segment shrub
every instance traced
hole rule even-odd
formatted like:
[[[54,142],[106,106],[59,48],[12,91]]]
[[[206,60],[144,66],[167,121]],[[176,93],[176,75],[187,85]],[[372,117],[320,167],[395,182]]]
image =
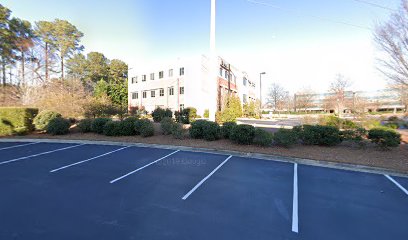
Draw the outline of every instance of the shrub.
[[[103,134],[107,136],[121,136],[122,134],[122,122],[116,121],[107,121],[103,128]]]
[[[273,134],[269,132],[259,128],[256,128],[255,131],[255,135],[253,141],[254,144],[261,146],[269,146],[272,144],[273,140]]]
[[[250,125],[242,124],[243,125],[238,125],[233,128],[230,137],[230,139],[235,142],[239,144],[247,144],[247,145],[252,143],[255,136],[255,129],[254,127]]]
[[[47,133],[48,133],[52,135],[63,135],[69,133],[70,124],[69,120],[59,117],[51,119],[48,123],[46,129]]]
[[[205,118],[209,118],[209,109],[205,109],[204,112],[203,117]]]
[[[191,123],[197,116],[197,110],[194,108],[191,107],[183,109],[180,111],[176,111],[175,114],[176,121],[180,123],[187,124]]]
[[[179,139],[184,139],[185,133],[185,129],[184,129],[182,124],[178,123],[173,123],[171,129],[171,133],[174,138]]]
[[[310,145],[333,146],[339,144],[342,140],[338,128],[330,126],[312,125],[304,125],[300,134],[300,136],[304,144],[309,145]]]
[[[275,144],[279,146],[282,146],[287,148],[290,147],[298,142],[299,137],[298,132],[296,129],[294,130],[280,128],[276,133],[274,133],[273,139]]]
[[[104,130],[104,127],[106,123],[112,121],[110,118],[98,118],[94,119],[91,125],[91,131],[95,133],[102,134],[103,134]]]
[[[134,126],[136,135],[140,135],[141,133],[141,131],[142,125],[147,124],[151,123],[150,122],[150,120],[148,119],[137,119],[135,122]]]
[[[38,113],[38,109],[34,108],[11,108],[5,107],[7,108],[0,108],[0,135],[23,134],[31,131],[34,129],[33,120]]]
[[[342,119],[336,116],[326,116],[323,121],[324,125],[335,127],[339,129],[354,129],[358,127],[357,124],[350,120],[344,119]]]
[[[240,97],[231,95],[232,96],[227,96],[227,98],[225,100],[225,105],[221,114],[221,121],[224,122],[235,122],[237,118],[242,116],[242,106],[239,98]]]
[[[145,121],[141,121],[139,131],[141,136],[144,137],[149,137],[154,135],[154,128],[153,123],[149,120],[143,120]]]
[[[218,124],[214,122],[208,121],[203,127],[203,138],[208,141],[213,141],[219,139],[221,134],[220,128]]]
[[[210,121],[204,120],[197,120],[191,124],[191,126],[189,130],[190,135],[192,138],[199,139],[204,138],[204,128],[208,123]]]
[[[372,142],[376,144],[383,149],[387,149],[390,147],[398,147],[401,141],[401,135],[394,130],[393,129],[385,128],[375,128],[368,131],[368,137],[371,141]]]
[[[168,117],[172,118],[172,111],[169,109],[156,108],[152,113],[152,115],[154,122],[160,122],[164,117]]]
[[[125,136],[131,136],[136,135],[136,133],[135,126],[138,119],[134,117],[129,117],[120,122],[120,125],[121,131],[120,135]]]
[[[221,129],[221,133],[223,138],[228,139],[230,137],[232,130],[232,129],[236,126],[238,125],[234,122],[226,122],[222,125]]]
[[[160,123],[162,131],[163,134],[166,135],[172,134],[172,128],[175,123],[174,122],[172,118],[166,117],[162,119]]]
[[[93,120],[91,119],[84,119],[78,122],[77,126],[80,131],[81,132],[85,133],[93,131],[91,129]]]
[[[342,140],[346,141],[361,142],[364,138],[366,136],[367,132],[364,128],[356,128],[358,129],[350,130],[345,130],[341,132],[341,134]]]
[[[217,111],[215,114],[215,120],[218,124],[222,124],[223,123],[222,118],[222,112],[221,111]]]
[[[52,111],[44,110],[45,111],[41,111],[34,119],[33,122],[37,130],[46,130],[48,125],[50,121],[56,118],[61,118],[61,114]]]

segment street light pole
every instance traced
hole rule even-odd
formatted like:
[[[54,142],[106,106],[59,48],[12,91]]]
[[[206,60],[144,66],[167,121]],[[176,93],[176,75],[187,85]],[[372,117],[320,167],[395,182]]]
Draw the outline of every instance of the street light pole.
[[[260,75],[259,83],[260,87],[260,107],[262,110],[262,75],[264,75],[267,73],[265,72],[261,72]]]
[[[210,95],[209,108],[209,118],[211,121],[215,121],[215,117],[217,106],[218,79],[217,70],[217,65],[218,61],[216,53],[216,0],[211,0],[211,5],[210,28],[210,62],[209,60],[210,65],[209,70],[210,92],[209,97]]]

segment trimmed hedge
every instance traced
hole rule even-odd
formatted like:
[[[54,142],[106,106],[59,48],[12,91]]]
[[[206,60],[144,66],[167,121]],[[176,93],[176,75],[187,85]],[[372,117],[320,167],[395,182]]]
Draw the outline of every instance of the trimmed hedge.
[[[118,121],[107,121],[103,128],[103,134],[107,136],[121,136],[122,134],[122,123]]]
[[[335,127],[330,126],[312,125],[303,125],[301,129],[300,127],[300,137],[301,139],[305,145],[311,145],[330,146],[334,146],[342,142],[342,138],[341,138],[339,129]],[[299,131],[298,129],[295,129],[295,131]]]
[[[238,125],[233,128],[231,133],[230,138],[233,142],[240,144],[244,144],[248,145],[252,143],[255,136],[255,127],[245,124],[241,124],[243,125]]]
[[[112,121],[110,118],[98,118],[94,119],[91,125],[91,131],[95,133],[102,134],[103,134],[104,130],[104,127],[106,123]]]
[[[138,120],[137,118],[133,117],[129,117],[120,122],[120,135],[125,136],[131,136],[136,135],[135,125]]]
[[[204,138],[204,130],[205,126],[210,122],[206,120],[198,120],[192,123],[191,124],[189,131],[190,137],[196,139],[200,139]]]
[[[178,123],[173,123],[171,128],[171,132],[172,136],[176,139],[184,139],[185,133],[185,129],[184,129],[182,124]]]
[[[38,109],[34,108],[13,108],[5,107],[0,109],[0,135],[24,134],[34,130],[33,120],[38,113]]]
[[[380,147],[384,149],[388,149],[390,147],[398,147],[401,141],[401,135],[394,130],[389,128],[375,128],[368,131],[368,139],[369,139]]]
[[[61,118],[62,117],[58,117],[52,119],[48,122],[46,130],[47,132],[48,133],[52,135],[64,135],[69,133],[70,123],[71,122],[67,119]]]
[[[272,145],[273,139],[273,134],[265,130],[258,128],[256,128],[255,131],[255,135],[253,141],[254,144],[257,145],[265,147]]]
[[[77,125],[78,128],[80,132],[85,133],[90,132],[93,130],[91,129],[93,120],[91,119],[82,119],[82,121],[81,119]]]
[[[274,134],[274,143],[279,146],[282,146],[288,148],[297,143],[299,138],[298,134],[296,130],[293,130],[281,128],[275,133]]]
[[[232,130],[232,129],[236,126],[238,125],[234,122],[227,122],[223,123],[223,124],[221,128],[222,137],[226,139],[228,139],[230,137]]]
[[[33,122],[37,130],[46,130],[48,125],[50,121],[56,118],[60,118],[62,117],[61,114],[56,112],[47,110],[43,110],[34,118]]]
[[[161,122],[162,119],[166,117],[168,117],[172,118],[172,111],[169,109],[156,108],[152,113],[152,115],[154,122]]]
[[[172,118],[166,117],[161,120],[160,124],[162,131],[163,135],[168,135],[172,134],[172,128],[174,124],[174,120]]]
[[[210,141],[218,140],[221,136],[221,130],[219,125],[215,122],[208,121],[203,127],[203,139]]]

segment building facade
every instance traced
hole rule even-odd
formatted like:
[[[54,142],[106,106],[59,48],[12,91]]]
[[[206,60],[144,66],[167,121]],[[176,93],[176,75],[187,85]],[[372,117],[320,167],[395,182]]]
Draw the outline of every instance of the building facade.
[[[244,72],[233,66],[220,57],[218,59],[219,70],[217,79],[218,83],[218,89],[212,89],[209,81],[211,81],[209,71],[209,59],[203,55],[198,57],[186,59],[180,59],[170,63],[158,65],[150,69],[130,70],[128,83],[129,107],[144,107],[149,113],[158,107],[163,108],[168,108],[175,111],[188,107],[192,107],[196,108],[199,115],[203,115],[205,110],[209,108],[209,97],[217,95],[217,108],[220,109],[223,103],[223,98],[229,93],[239,96],[241,103],[252,101],[256,99],[255,83],[251,81],[248,75]],[[217,91],[216,95],[209,91]]]

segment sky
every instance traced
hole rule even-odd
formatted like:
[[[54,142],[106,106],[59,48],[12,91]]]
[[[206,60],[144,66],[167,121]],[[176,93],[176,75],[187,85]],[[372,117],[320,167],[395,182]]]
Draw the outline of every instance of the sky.
[[[363,2],[373,3],[392,9],[398,9],[401,0],[221,0],[217,0],[216,38],[217,54],[223,57],[232,64],[249,73],[254,80],[258,82],[259,72],[265,72],[262,85],[267,86],[273,83],[278,83],[293,93],[304,88],[310,88],[316,91],[326,91],[337,74],[342,74],[351,81],[353,90],[376,90],[386,87],[386,79],[376,70],[378,51],[373,41],[373,30],[376,24],[386,21],[392,12],[388,9],[379,8]],[[43,20],[52,20],[56,18],[68,20],[84,33],[82,43],[85,47],[85,52],[98,51],[104,53],[110,59],[118,58],[128,63],[130,68],[137,69],[159,62],[195,55],[209,53],[210,0],[72,0],[68,1],[48,0],[0,0],[0,3],[12,10],[12,15],[33,22]],[[264,96],[268,91],[266,86],[263,90]]]

